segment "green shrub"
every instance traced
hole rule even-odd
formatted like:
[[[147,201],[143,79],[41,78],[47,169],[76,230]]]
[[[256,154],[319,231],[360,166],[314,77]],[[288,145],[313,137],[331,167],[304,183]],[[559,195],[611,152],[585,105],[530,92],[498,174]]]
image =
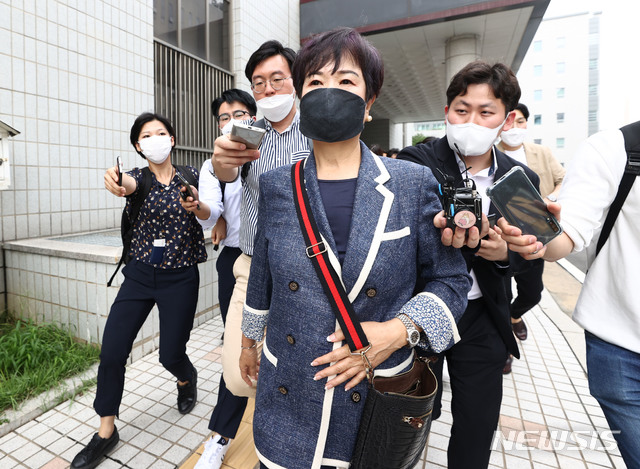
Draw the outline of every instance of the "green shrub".
[[[48,324],[37,325],[28,321],[20,320],[13,321],[5,319],[0,327],[0,413],[9,408],[16,408],[20,402],[50,389],[58,383],[87,369],[99,359],[99,349],[95,346],[78,343],[70,333],[54,325]]]

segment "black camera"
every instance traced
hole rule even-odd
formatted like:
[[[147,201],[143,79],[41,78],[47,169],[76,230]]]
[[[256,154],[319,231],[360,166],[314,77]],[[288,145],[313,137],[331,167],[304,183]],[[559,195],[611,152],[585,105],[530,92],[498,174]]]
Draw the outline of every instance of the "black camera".
[[[477,190],[474,182],[471,178],[463,179],[463,187],[455,187],[453,178],[448,176],[444,176],[445,182],[439,185],[440,196],[447,222],[446,226],[454,230],[458,227],[466,229],[476,226],[481,232],[482,226],[482,199]]]

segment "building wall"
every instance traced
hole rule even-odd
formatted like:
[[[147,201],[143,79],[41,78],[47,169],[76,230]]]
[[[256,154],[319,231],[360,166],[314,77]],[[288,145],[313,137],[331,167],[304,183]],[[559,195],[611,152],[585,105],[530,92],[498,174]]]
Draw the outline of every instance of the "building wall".
[[[526,104],[530,112],[527,141],[539,139],[541,144],[550,147],[555,157],[564,164],[570,161],[578,146],[589,135],[589,22],[593,15],[583,12],[565,16],[546,18],[542,21],[517,75],[522,89],[521,102]],[[560,124],[557,120],[557,113],[564,113],[564,122]],[[564,98],[558,97],[558,88],[564,88]],[[541,124],[535,123],[535,115],[541,116]],[[559,72],[558,67],[560,63],[564,63],[564,72]],[[564,139],[564,147],[560,148],[558,139]]]
[[[6,243],[5,248],[7,287],[7,308],[22,318],[27,318],[37,323],[50,323],[61,324],[80,340],[95,344],[101,343],[108,315],[124,277],[121,270],[110,288],[105,284],[115,269],[115,258],[121,248],[100,246],[87,246],[77,247],[72,243],[53,240],[27,240]],[[200,285],[194,326],[199,325],[219,314],[217,295],[217,274],[213,265],[217,256],[210,243],[206,245],[209,261],[198,266],[200,271]],[[134,360],[158,348],[160,338],[159,311],[154,307],[138,333],[134,342],[130,360]]]
[[[244,70],[247,62],[252,53],[265,41],[273,39],[279,40],[282,44],[291,48],[296,52],[300,46],[300,28],[299,23],[300,7],[299,0],[273,0],[268,3],[268,14],[264,13],[266,8],[258,7],[254,0],[235,0],[231,3],[232,11],[232,71],[236,78],[236,87],[251,92],[250,83],[245,76]]]
[[[70,325],[80,339],[99,343],[109,308],[115,297],[119,282],[108,288],[106,282],[113,271],[120,248],[97,246],[96,250],[111,249],[115,253],[83,259],[71,248],[63,254],[43,251],[41,245],[56,242],[42,238],[118,228],[124,201],[104,190],[103,176],[106,168],[114,165],[116,156],[121,154],[126,170],[144,164],[129,143],[129,130],[137,114],[154,109],[154,53],[153,0],[27,0],[23,1],[0,0],[0,103],[0,119],[21,133],[10,140],[12,185],[6,190],[0,190],[0,238],[6,258],[0,261],[0,311],[6,307],[15,313],[41,321],[54,321]],[[249,90],[249,83],[244,77],[244,66],[251,53],[267,39],[277,39],[295,50],[299,49],[299,1],[277,0],[270,2],[268,16],[251,0],[233,0],[231,64],[239,87]],[[201,280],[196,325],[218,314],[217,276],[214,266],[217,256],[208,243],[209,261],[199,266]],[[158,343],[158,317],[155,308],[137,338],[132,355],[134,359],[156,348]],[[30,247],[17,247],[23,239]]]
[[[640,2],[623,2],[619,0],[601,3],[602,13],[600,35],[601,52],[600,56],[599,117],[600,129],[606,129],[617,128],[640,119],[640,95],[637,91],[638,76],[640,78],[640,62],[634,58],[637,42],[638,19],[640,15]]]
[[[128,131],[136,115],[153,107],[153,29],[151,0],[77,2],[73,0],[59,0],[12,2],[0,0],[0,98],[0,119],[22,132],[10,141],[12,156],[12,188],[0,192],[1,240],[6,241],[112,228],[118,225],[123,201],[107,193],[103,184],[104,169],[115,164],[115,155],[122,154],[126,169],[139,163],[139,158],[133,151],[128,140]]]

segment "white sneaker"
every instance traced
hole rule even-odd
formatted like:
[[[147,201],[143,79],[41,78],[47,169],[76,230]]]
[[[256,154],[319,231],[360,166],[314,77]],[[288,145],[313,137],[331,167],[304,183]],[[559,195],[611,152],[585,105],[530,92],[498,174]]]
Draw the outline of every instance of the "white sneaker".
[[[221,466],[225,455],[229,448],[230,439],[226,439],[219,435],[212,436],[205,444],[205,447],[203,453],[194,467],[194,469],[219,469]]]

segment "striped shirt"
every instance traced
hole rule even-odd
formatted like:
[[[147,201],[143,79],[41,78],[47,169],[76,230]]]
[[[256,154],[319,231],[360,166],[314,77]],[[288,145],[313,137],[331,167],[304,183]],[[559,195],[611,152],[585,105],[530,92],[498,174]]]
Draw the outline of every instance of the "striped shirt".
[[[265,127],[267,131],[259,148],[261,156],[256,160],[252,161],[246,178],[242,181],[243,187],[243,196],[240,214],[241,223],[240,234],[240,249],[249,256],[253,255],[254,239],[257,231],[259,184],[259,178],[262,174],[278,167],[294,163],[307,157],[310,153],[308,139],[300,131],[300,121],[299,112],[297,112],[290,126],[281,133],[277,132],[265,118]]]

